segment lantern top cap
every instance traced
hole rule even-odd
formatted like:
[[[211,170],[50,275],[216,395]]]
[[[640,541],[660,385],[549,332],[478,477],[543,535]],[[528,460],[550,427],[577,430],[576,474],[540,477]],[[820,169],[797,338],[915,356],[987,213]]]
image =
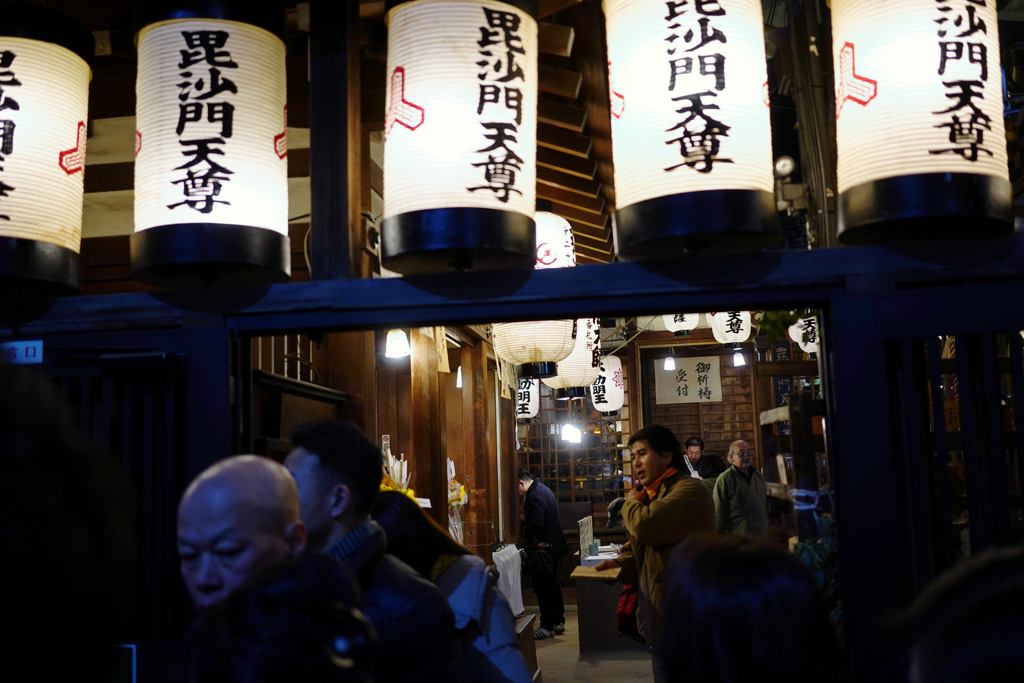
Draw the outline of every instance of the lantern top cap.
[[[523,11],[536,20],[539,13],[539,0],[495,0],[498,2],[512,6]],[[385,16],[388,17],[392,9],[401,5],[413,2],[424,2],[433,0],[386,0],[385,5]]]
[[[186,19],[208,19],[234,21],[257,26],[281,38],[285,35],[286,15],[284,3],[280,0],[148,0],[144,3],[136,3],[136,28],[140,30],[148,25],[162,21]]]
[[[56,44],[73,52],[87,62],[93,57],[95,50],[95,40],[91,32],[81,23],[55,10],[43,6],[6,2],[0,16],[0,36],[26,38]]]

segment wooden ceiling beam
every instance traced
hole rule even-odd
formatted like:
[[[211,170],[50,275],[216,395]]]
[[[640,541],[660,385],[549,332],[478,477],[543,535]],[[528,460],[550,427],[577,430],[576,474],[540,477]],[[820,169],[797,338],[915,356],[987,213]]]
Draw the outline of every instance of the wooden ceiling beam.
[[[606,201],[601,197],[592,197],[577,193],[568,191],[541,183],[537,183],[536,190],[538,198],[545,199],[595,214],[602,214]]]
[[[611,241],[611,232],[610,228],[598,228],[594,226],[586,225],[573,220],[569,220],[570,225],[575,233],[589,236],[600,240],[607,241]]]
[[[538,145],[550,149],[586,159],[589,155],[594,141],[588,136],[544,123],[539,123],[537,130]]]
[[[592,180],[596,174],[597,168],[597,162],[548,149],[540,146],[537,150],[537,165],[559,171],[588,180]]]
[[[577,224],[589,226],[600,229],[606,229],[609,224],[609,216],[606,214],[594,214],[553,202],[553,212]]]
[[[551,100],[541,97],[538,102],[538,122],[548,124],[580,133],[584,130],[587,120],[587,111],[580,107]]]
[[[538,89],[543,92],[573,99],[578,97],[582,81],[581,73],[543,64],[538,64]]]
[[[578,4],[583,0],[540,0],[539,5],[538,17],[542,19],[552,15],[558,12],[569,8]]]
[[[539,22],[538,48],[541,53],[565,57],[571,56],[575,33],[572,27],[546,22]]]
[[[584,254],[577,254],[577,265],[584,265],[602,264],[610,263],[614,260],[611,258],[602,258],[594,257]]]
[[[601,182],[575,176],[538,165],[537,172],[537,181],[549,186],[574,192],[591,197],[599,197],[601,188]]]
[[[577,248],[577,254],[579,255],[581,249],[585,253],[589,254],[611,256],[612,252],[611,245],[608,245],[604,248],[594,245],[591,243],[577,242],[576,246]]]

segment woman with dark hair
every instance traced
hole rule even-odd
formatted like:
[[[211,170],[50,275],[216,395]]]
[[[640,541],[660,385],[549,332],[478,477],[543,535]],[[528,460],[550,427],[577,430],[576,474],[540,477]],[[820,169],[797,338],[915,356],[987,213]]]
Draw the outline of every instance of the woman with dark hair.
[[[448,601],[455,616],[455,625],[460,637],[457,641],[462,668],[468,683],[487,682],[530,683],[532,678],[518,645],[514,624],[514,617],[506,599],[495,587],[496,577],[482,560],[452,539],[448,532],[425,514],[416,502],[399,492],[381,492],[375,499],[370,512],[371,517],[385,530],[389,552],[412,567],[435,584]]]
[[[659,425],[651,425],[633,434],[628,443],[631,450],[633,476],[639,481],[640,487],[629,491],[620,511],[622,522],[626,529],[628,541],[617,559],[604,561],[595,568],[599,571],[621,568],[617,579],[624,584],[635,584],[638,588],[636,608],[637,626],[655,660],[654,667],[655,680],[660,682],[658,639],[660,615],[664,613],[662,598],[665,567],[675,545],[682,540],[698,534],[714,531],[714,506],[711,493],[701,482],[689,476],[679,441],[669,428]]]
[[[836,639],[812,576],[793,554],[750,538],[709,535],[696,537],[680,544],[673,553],[667,573],[660,636],[659,661],[665,681],[677,683],[833,683],[838,680],[840,657]]]
[[[236,594],[206,613],[191,635],[187,677],[188,683],[282,683],[289,680],[298,683],[370,683],[373,679],[372,667],[375,638],[371,627],[362,615],[348,606],[358,602],[355,581],[338,561],[322,555],[311,555],[278,572],[267,582]]]

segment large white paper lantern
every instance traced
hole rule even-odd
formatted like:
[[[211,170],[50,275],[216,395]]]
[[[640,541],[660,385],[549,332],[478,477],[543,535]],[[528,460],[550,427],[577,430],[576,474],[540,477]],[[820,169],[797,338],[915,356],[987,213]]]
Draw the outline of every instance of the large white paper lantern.
[[[532,266],[534,259],[534,226],[536,162],[538,24],[534,16],[521,8],[527,4],[486,0],[417,0],[398,4],[387,12],[388,45],[384,161],[384,210],[382,228],[382,262],[385,267],[404,274],[453,269]]]
[[[601,359],[600,366],[600,372],[597,378],[590,387],[591,402],[596,409],[602,412],[614,412],[620,410],[624,404],[625,398],[625,387],[621,361],[617,356],[609,355]]]
[[[548,211],[537,211],[535,215],[536,225],[536,269],[543,269],[576,266],[575,241],[571,226],[566,219]]]
[[[173,286],[205,283],[255,283],[287,280],[290,275],[290,244],[288,236],[285,45],[280,38],[262,27],[225,18],[189,18],[158,21],[145,26],[137,36],[138,52],[135,182],[135,233],[132,237],[133,277],[145,282]]]
[[[725,311],[727,312],[707,313],[707,319],[716,341],[725,344],[736,344],[744,342],[750,338],[752,331],[752,321],[749,311]]]
[[[557,362],[557,376],[542,379],[544,384],[556,390],[556,398],[561,399],[585,397],[585,388],[593,383],[598,377],[601,367],[600,322],[598,318],[587,318],[578,320],[576,342],[572,351],[565,359]]]
[[[568,357],[575,347],[577,334],[576,320],[557,320],[514,323],[494,323],[492,333],[492,341],[495,353],[499,358],[521,366],[518,371],[520,377],[536,378],[553,376],[557,372],[556,363]]]
[[[788,328],[788,333],[791,339],[798,344],[802,351],[809,353],[817,353],[819,349],[818,337],[819,338],[817,321],[816,317],[812,315],[798,321]]]
[[[516,413],[516,418],[526,420],[534,417],[539,413],[540,399],[540,395],[539,380],[535,379],[520,378],[518,382],[516,401],[517,406]]]
[[[88,87],[92,74],[84,58],[91,56],[93,40],[87,29],[49,9],[6,3],[0,11],[0,289],[3,297],[50,296],[74,293],[81,287],[80,255],[87,127]]]
[[[837,122],[839,213],[840,238],[848,244],[955,235],[977,236],[1011,232],[1013,219],[1003,114],[1002,76],[995,0],[832,0],[832,16]]]
[[[667,331],[675,333],[676,336],[683,336],[692,332],[700,323],[700,313],[680,313],[678,314],[666,314],[662,316],[663,324]]]
[[[613,219],[618,253],[625,258],[655,258],[710,246],[742,246],[765,243],[772,235],[776,218],[769,109],[764,96],[767,74],[760,0],[708,0],[667,3],[663,0],[603,0],[607,29],[613,153],[617,210]]]

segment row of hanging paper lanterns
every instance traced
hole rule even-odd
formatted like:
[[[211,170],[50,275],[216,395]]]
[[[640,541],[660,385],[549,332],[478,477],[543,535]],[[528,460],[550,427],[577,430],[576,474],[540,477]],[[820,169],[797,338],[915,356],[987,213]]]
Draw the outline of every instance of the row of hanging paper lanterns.
[[[284,46],[279,37],[282,15],[263,2],[145,2],[145,25],[137,37],[139,55],[133,276],[162,285],[283,280],[289,275]],[[533,3],[492,0],[415,0],[390,7],[384,173],[387,193],[382,231],[383,265],[404,273],[471,267],[523,267],[534,262],[538,28]],[[613,219],[619,254],[623,259],[663,256],[713,245],[757,245],[769,238],[775,216],[766,69],[760,0],[605,0],[614,170],[618,209]],[[1001,104],[1001,72],[995,3],[967,0],[835,0],[833,4],[840,236],[849,243],[942,232],[952,217],[973,234],[1008,232],[1013,226]],[[10,4],[0,22],[4,106],[0,111],[0,236],[12,239],[4,274],[74,288],[77,284],[85,146],[88,38],[50,11]]]

